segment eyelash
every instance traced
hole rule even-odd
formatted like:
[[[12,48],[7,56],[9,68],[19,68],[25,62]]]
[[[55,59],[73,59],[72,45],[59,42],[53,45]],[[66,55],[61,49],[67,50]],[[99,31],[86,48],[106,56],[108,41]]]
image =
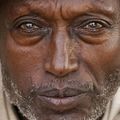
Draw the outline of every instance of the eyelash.
[[[86,33],[96,34],[101,32],[105,30],[106,29],[110,28],[111,26],[112,25],[108,22],[104,20],[92,19],[90,20],[86,20],[75,26],[74,28],[76,32],[83,32],[81,33],[86,32],[84,33],[88,32]],[[96,24],[96,29],[95,27]],[[93,28],[92,26],[93,24]]]
[[[16,20],[13,26],[13,28],[14,28],[18,31],[22,33],[24,35],[37,35],[46,34],[48,31],[49,27],[47,25],[40,21],[35,19],[27,18],[29,19],[22,19]]]

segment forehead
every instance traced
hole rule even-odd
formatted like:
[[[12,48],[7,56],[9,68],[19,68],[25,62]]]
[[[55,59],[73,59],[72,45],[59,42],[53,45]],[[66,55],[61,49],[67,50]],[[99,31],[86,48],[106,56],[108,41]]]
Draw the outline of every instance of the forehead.
[[[46,17],[53,18],[53,16],[57,16],[57,20],[58,18],[58,16],[63,16],[64,18],[68,18],[72,16],[72,17],[75,16],[75,17],[88,12],[100,12],[104,14],[111,15],[115,14],[116,16],[116,12],[120,13],[119,12],[120,1],[118,0],[11,0],[11,2],[7,2],[8,4],[8,9],[10,17],[14,18],[15,15],[16,17],[21,15],[21,17],[24,12],[24,14],[35,13],[40,15],[40,16],[42,15]],[[10,7],[12,8],[9,8]]]
[[[72,5],[76,5],[77,2],[79,6],[79,4],[88,3],[98,4],[107,5],[113,5],[114,3],[118,3],[116,4],[120,3],[120,1],[118,0],[11,0],[12,1],[8,3],[21,3],[19,2],[27,3],[31,4],[38,3],[38,6],[40,4],[48,6],[46,5],[53,5],[58,6],[56,5],[60,6],[58,5],[62,6],[66,5],[66,4],[71,6]],[[10,0],[5,0],[5,1],[9,1]]]

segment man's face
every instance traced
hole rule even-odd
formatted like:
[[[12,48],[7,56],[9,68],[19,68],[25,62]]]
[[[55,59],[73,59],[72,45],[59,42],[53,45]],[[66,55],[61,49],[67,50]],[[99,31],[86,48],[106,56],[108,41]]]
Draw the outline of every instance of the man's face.
[[[120,5],[119,0],[47,0],[14,0],[13,2],[4,4],[1,15],[0,28],[1,28],[0,37],[0,53],[2,66],[3,82],[5,90],[12,104],[16,105],[24,116],[30,120],[95,120],[100,119],[104,114],[107,103],[110,101],[120,84],[120,18],[119,11]]]

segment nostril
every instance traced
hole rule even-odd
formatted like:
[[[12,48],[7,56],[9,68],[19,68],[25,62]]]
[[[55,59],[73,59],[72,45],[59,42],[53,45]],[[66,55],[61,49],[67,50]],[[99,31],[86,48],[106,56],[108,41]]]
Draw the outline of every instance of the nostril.
[[[56,66],[49,63],[46,63],[45,66],[45,70],[48,72],[57,76],[65,76],[63,75],[67,74],[67,72],[68,70],[64,68],[61,67],[63,66]]]
[[[69,66],[64,66],[60,65],[62,66],[57,66],[56,64],[56,66],[52,64],[48,63],[46,63],[45,68],[46,71],[50,73],[56,75],[54,76],[58,76],[61,77],[66,75],[70,73],[71,72],[73,72],[77,70],[78,68],[78,64],[77,63],[71,64],[67,65]]]

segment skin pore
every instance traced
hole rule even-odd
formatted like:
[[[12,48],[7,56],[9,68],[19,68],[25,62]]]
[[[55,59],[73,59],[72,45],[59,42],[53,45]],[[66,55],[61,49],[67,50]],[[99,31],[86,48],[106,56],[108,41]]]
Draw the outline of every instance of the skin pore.
[[[3,81],[4,90],[11,103],[19,109],[23,116],[24,116],[29,120],[101,120],[105,112],[107,104],[111,101],[117,90],[120,84],[120,29],[119,0],[113,1],[115,0],[13,0],[13,2],[6,2],[1,9],[2,9],[0,24],[0,55],[2,67]]]

